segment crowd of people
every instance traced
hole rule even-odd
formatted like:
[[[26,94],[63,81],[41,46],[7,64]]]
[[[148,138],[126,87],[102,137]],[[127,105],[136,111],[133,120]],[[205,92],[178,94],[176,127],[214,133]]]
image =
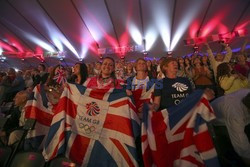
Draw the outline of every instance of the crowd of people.
[[[128,96],[133,96],[134,91],[141,89],[144,93],[151,89],[155,98],[145,101],[150,104],[150,109],[157,112],[158,111],[178,104],[196,89],[203,89],[207,95],[208,99],[216,101],[220,96],[226,96],[245,88],[249,91],[250,73],[250,62],[245,50],[248,41],[246,40],[240,52],[234,54],[228,44],[220,43],[225,48],[226,54],[218,53],[215,55],[207,43],[207,54],[203,55],[196,53],[190,56],[182,57],[163,57],[158,60],[154,59],[152,60],[140,58],[133,62],[127,62],[123,60],[117,61],[110,57],[104,57],[101,62],[89,63],[77,62],[72,68],[59,65],[52,67],[47,67],[43,64],[39,64],[38,68],[22,71],[16,71],[10,67],[7,72],[0,72],[0,95],[1,115],[9,118],[8,124],[0,132],[1,142],[11,145],[20,139],[21,134],[20,130],[25,121],[25,105],[33,89],[39,85],[44,85],[44,89],[48,100],[51,104],[56,105],[64,89],[65,84],[70,83],[83,85],[89,88],[102,89],[118,88],[126,87],[126,92]],[[241,142],[245,145],[237,144],[233,144],[237,153],[248,163],[250,162],[250,146],[249,142]],[[135,100],[138,116],[141,118],[143,103]],[[244,114],[250,115],[249,103],[243,106],[249,111]],[[250,119],[245,120],[250,117],[244,116],[245,123],[244,126],[250,123]],[[230,133],[231,124],[226,124]],[[241,133],[243,131],[238,129],[240,132],[234,130],[233,133]],[[9,102],[13,102],[11,107],[7,107]],[[234,136],[233,140],[239,139]],[[248,94],[244,94],[243,99]],[[236,148],[240,145],[241,149]],[[234,100],[228,103],[234,103]]]

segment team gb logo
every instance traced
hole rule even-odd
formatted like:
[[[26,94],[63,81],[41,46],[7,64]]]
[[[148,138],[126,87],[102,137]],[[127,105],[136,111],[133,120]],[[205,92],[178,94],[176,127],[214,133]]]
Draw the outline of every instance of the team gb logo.
[[[184,84],[177,82],[171,86],[174,88],[177,88],[175,89],[179,92],[183,92],[187,90],[188,88],[188,86]]]
[[[87,103],[85,107],[86,107],[87,111],[85,112],[90,116],[95,116],[99,114],[100,113],[100,109],[96,102],[89,102],[91,103]]]

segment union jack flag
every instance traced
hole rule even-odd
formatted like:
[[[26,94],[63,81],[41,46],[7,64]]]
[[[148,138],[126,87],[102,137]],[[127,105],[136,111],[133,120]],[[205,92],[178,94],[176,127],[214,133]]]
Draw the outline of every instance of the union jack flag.
[[[43,153],[46,160],[54,159],[58,154],[63,154],[77,164],[84,166],[138,166],[137,159],[137,152],[135,146],[135,138],[140,136],[140,131],[139,120],[135,112],[135,107],[129,98],[127,97],[125,89],[114,89],[112,88],[103,90],[91,89],[81,85],[67,84],[62,95],[60,100],[50,128]],[[95,102],[100,108],[100,113],[97,115],[88,115],[86,112],[89,102]]]
[[[53,79],[59,84],[64,84],[66,81],[65,73],[63,69],[61,68],[60,67]]]
[[[127,80],[127,89],[132,91],[132,94],[135,105],[137,110],[136,109],[136,111],[140,118],[142,118],[142,113],[139,112],[138,109],[142,107],[144,103],[148,103],[153,102],[153,94],[156,83],[158,83],[159,82],[155,79],[149,79],[149,77],[146,78],[146,79],[138,81],[136,78],[137,77],[129,77]]]
[[[196,91],[190,95],[178,105],[158,112],[147,111],[147,106],[144,112],[142,126],[142,148],[144,164],[146,167],[155,165],[158,166],[165,166],[169,167],[176,166],[180,167],[197,166],[219,166],[216,150],[214,148],[213,142],[209,133],[206,122],[207,122],[215,118],[213,111],[210,105],[202,91]]]
[[[34,88],[32,93],[29,99],[26,104],[25,109],[25,118],[27,119],[31,118],[36,120],[36,124],[34,130],[29,131],[26,138],[25,143],[27,149],[30,149],[29,148],[42,150],[46,136],[48,133],[53,116],[53,110],[55,109],[56,105],[54,105],[49,102],[44,89],[44,85],[40,84]]]
[[[138,109],[143,106],[143,104],[152,102],[153,100],[154,85],[155,87],[154,83],[150,88],[146,89],[147,88],[142,89],[144,88],[140,89],[132,90],[132,93],[135,105],[136,105],[136,109]],[[140,118],[142,113],[138,113],[140,112],[137,110],[136,111]]]

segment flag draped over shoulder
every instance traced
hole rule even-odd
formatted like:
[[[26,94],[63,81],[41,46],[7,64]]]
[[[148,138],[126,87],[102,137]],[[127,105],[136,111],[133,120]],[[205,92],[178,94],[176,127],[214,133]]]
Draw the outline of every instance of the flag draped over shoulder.
[[[140,131],[139,120],[135,112],[135,107],[131,102],[130,98],[128,98],[124,89],[118,89],[100,90],[87,88],[81,85],[68,84],[65,88],[57,107],[45,145],[43,153],[46,160],[52,159],[59,154],[63,154],[74,162],[83,166],[138,166],[137,159],[137,154],[135,146],[135,138],[140,135]]]
[[[34,119],[36,120],[36,124],[34,130],[30,130],[26,138],[25,143],[26,147],[28,143],[28,148],[37,149],[41,150],[43,147],[46,136],[48,133],[53,116],[53,110],[55,109],[56,105],[52,105],[48,100],[44,89],[44,85],[40,84],[33,89],[33,90],[32,94],[26,104],[25,109],[25,118],[28,119]]]
[[[206,122],[207,122],[215,118],[213,111],[210,105],[202,91],[196,91],[184,99],[179,105],[156,112],[148,111],[146,106],[144,112],[142,126],[142,148],[144,164],[146,167],[154,165],[161,167],[162,166],[170,167],[175,166],[179,167],[202,166],[219,166],[219,164],[216,151],[213,145],[213,142],[208,130]]]
[[[154,87],[155,85],[153,84],[150,88],[146,89],[137,89],[132,91],[133,96],[135,103],[137,109],[142,106],[143,106],[144,103],[147,103],[152,102],[153,98]]]

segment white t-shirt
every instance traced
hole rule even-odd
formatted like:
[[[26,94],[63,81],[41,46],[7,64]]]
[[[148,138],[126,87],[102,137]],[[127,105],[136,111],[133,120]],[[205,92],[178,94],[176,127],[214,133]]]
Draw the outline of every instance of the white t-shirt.
[[[217,118],[217,122],[214,122],[214,124],[221,123],[219,124],[224,124],[227,128],[232,144],[235,150],[241,157],[250,159],[250,144],[246,135],[244,131],[245,126],[249,124],[250,122],[250,112],[247,108],[241,101],[250,91],[250,89],[242,89],[237,91],[218,98],[211,103],[212,106],[215,112],[215,114]]]

